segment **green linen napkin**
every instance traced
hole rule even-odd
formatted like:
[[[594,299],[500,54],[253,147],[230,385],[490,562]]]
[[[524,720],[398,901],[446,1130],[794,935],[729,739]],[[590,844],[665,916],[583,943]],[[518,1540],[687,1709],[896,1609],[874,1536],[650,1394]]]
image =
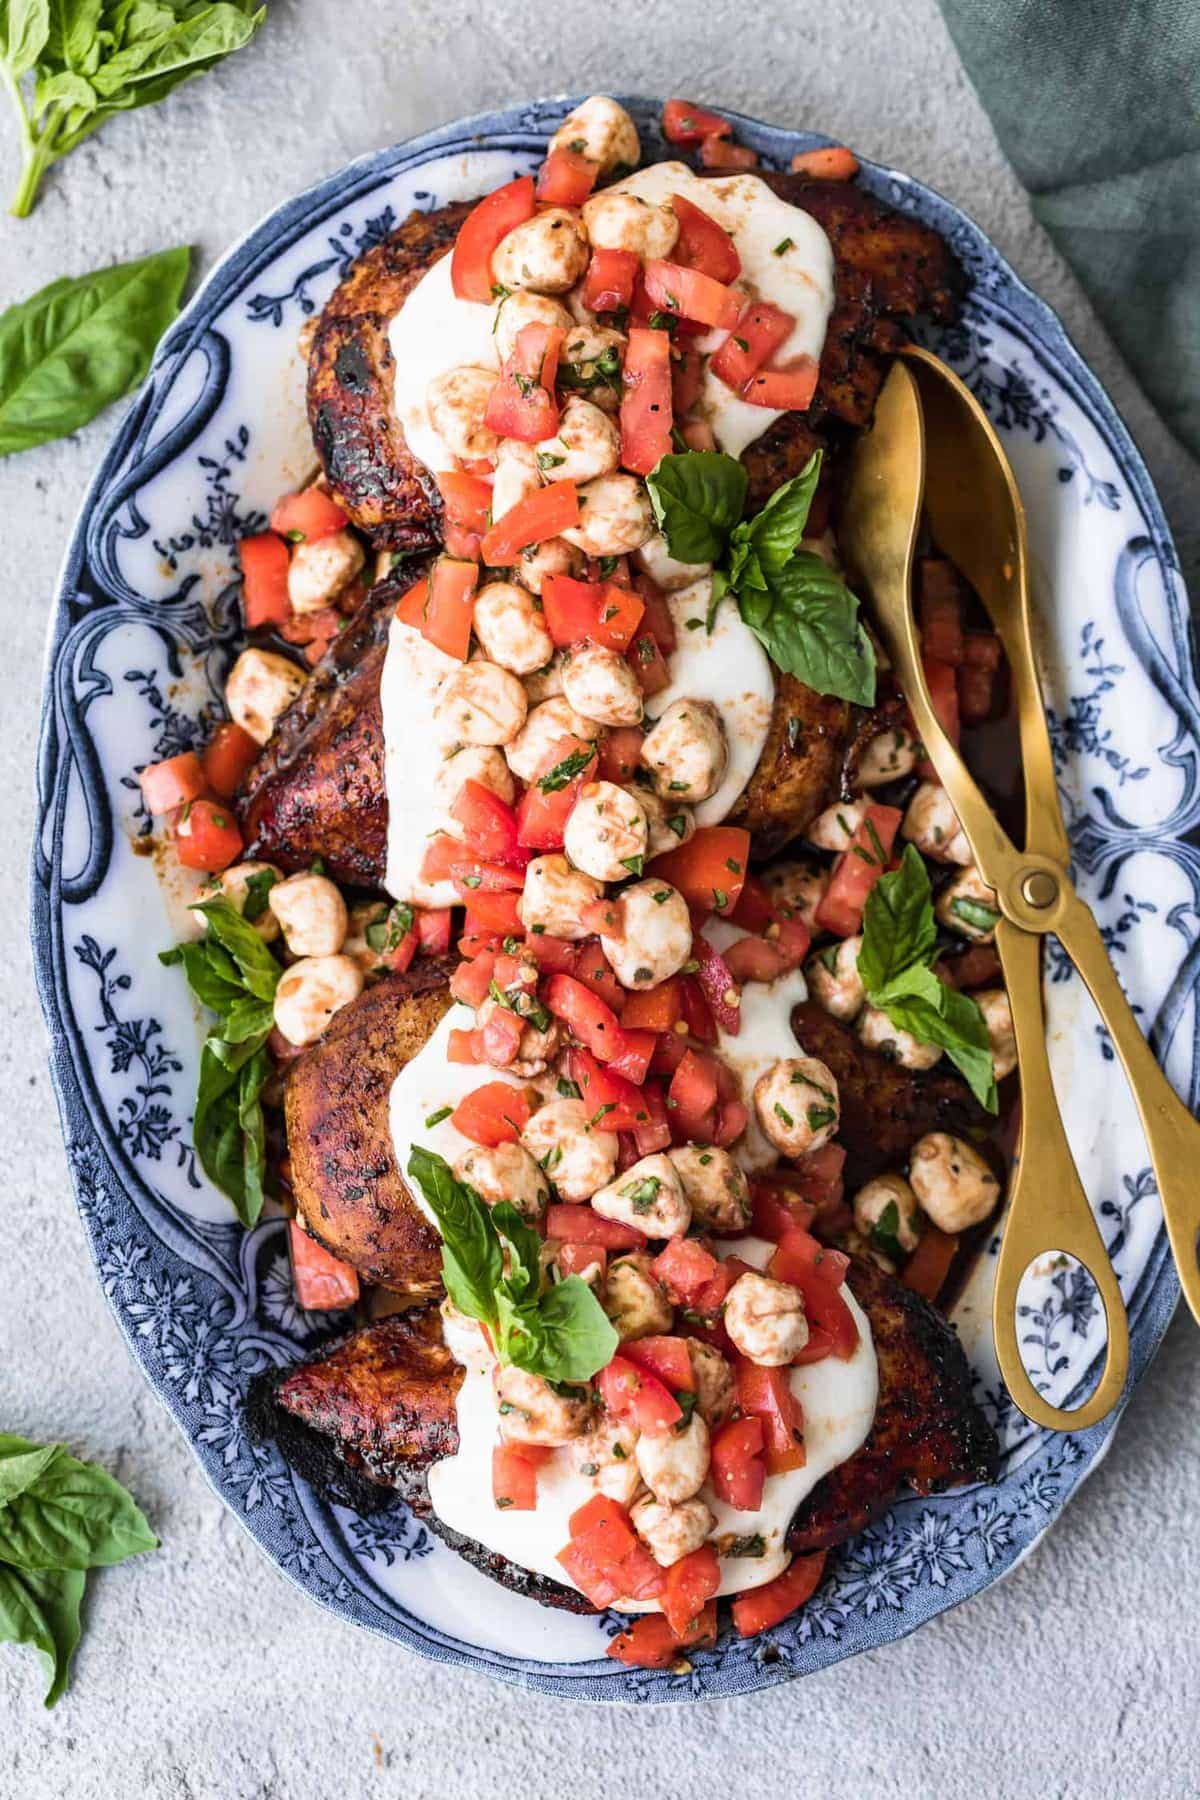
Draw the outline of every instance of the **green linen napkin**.
[[[1073,268],[1108,329],[1168,425],[1192,452],[1200,456],[1200,0],[940,0],[942,12],[966,70],[992,120],[1003,149],[1030,193],[1035,212]]]

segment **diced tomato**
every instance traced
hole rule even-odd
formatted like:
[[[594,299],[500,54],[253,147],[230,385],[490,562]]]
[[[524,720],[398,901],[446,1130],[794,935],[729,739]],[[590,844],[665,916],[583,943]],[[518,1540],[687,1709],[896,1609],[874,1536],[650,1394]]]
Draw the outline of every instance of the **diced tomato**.
[[[819,365],[812,356],[800,355],[785,369],[760,368],[743,386],[740,393],[746,402],[779,411],[806,411],[811,404],[819,378]]]
[[[796,1190],[769,1177],[752,1179],[750,1185],[753,1233],[772,1242],[778,1242],[787,1232],[799,1229],[808,1229],[815,1214],[814,1206],[800,1198]]]
[[[590,1271],[598,1270],[602,1282],[607,1268],[607,1252],[604,1246],[575,1241],[561,1243],[557,1255],[558,1266],[564,1277],[571,1274],[576,1274],[582,1277]]]
[[[539,1459],[531,1458],[526,1452],[540,1447],[518,1445],[496,1444],[492,1452],[492,1486],[494,1505],[500,1510],[535,1511],[537,1504],[537,1471]]]
[[[714,1044],[718,1041],[716,1024],[700,986],[691,974],[680,977],[680,988],[683,1018],[689,1036],[704,1044]],[[679,1066],[677,1061],[672,1067]]]
[[[718,348],[710,362],[711,370],[731,388],[740,393],[751,378],[787,340],[796,324],[793,316],[767,302],[751,301],[743,307],[727,338]]]
[[[229,720],[218,723],[203,753],[203,770],[207,786],[221,798],[228,799],[234,795],[245,776],[261,754],[261,748],[255,739],[238,724]]]
[[[460,840],[441,831],[429,839],[421,863],[421,878],[432,883],[450,879],[462,887],[464,901],[472,899],[476,891],[495,892],[522,887],[523,873],[511,865],[484,861]]]
[[[715,1131],[718,1091],[713,1058],[689,1048],[673,1075],[669,1090],[672,1129],[677,1141],[712,1142]]]
[[[666,332],[630,327],[623,369],[623,390],[620,411],[621,441],[621,463],[625,468],[640,474],[649,474],[665,454],[670,454],[673,407],[670,340]],[[664,264],[649,264],[646,269],[669,267]],[[708,278],[693,276],[694,280],[703,281]],[[693,275],[690,270],[679,274]]]
[[[739,985],[749,982],[770,982],[793,966],[774,942],[756,936],[749,936],[732,944],[725,952],[725,961],[732,980]]]
[[[848,180],[858,171],[859,163],[853,152],[843,146],[828,146],[797,154],[791,159],[790,168],[792,172],[807,174],[814,179],[839,181]]]
[[[739,899],[730,916],[733,923],[750,932],[761,933],[776,920],[775,909],[765,885],[757,876],[747,875]]]
[[[903,816],[898,809],[870,803],[846,850],[838,858],[828,886],[815,911],[814,920],[818,927],[840,937],[852,936],[860,930],[866,900],[887,867],[897,832]]]
[[[612,1059],[611,1068],[632,1083],[639,1086],[645,1082],[657,1041],[655,1033],[646,1031],[626,1030],[622,1027],[617,1054]]]
[[[625,1511],[604,1496],[598,1495],[570,1516],[571,1542],[558,1559],[597,1606],[611,1604],[611,1599],[598,1599],[599,1592],[612,1589],[611,1597],[650,1598],[660,1593],[665,1584],[661,1571],[634,1535]]]
[[[224,870],[240,858],[244,849],[242,836],[231,810],[226,803],[201,798],[192,801],[171,815],[171,828],[179,861],[185,867],[214,872]]]
[[[454,1029],[448,1034],[446,1055],[448,1063],[475,1066],[480,1061],[477,1052],[476,1035],[473,1030]]]
[[[541,168],[536,183],[536,199],[540,204],[558,207],[580,207],[592,191],[600,171],[597,164],[577,151],[564,147],[551,150]]]
[[[359,1297],[360,1287],[358,1274],[351,1266],[335,1257],[294,1219],[289,1221],[289,1244],[293,1288],[298,1304],[307,1311],[339,1310],[355,1304]]]
[[[623,785],[631,780],[639,763],[644,734],[639,727],[612,727],[607,730],[598,745],[599,759],[598,775],[600,779]]]
[[[745,1417],[729,1421],[718,1430],[712,1439],[710,1477],[714,1492],[720,1501],[738,1510],[755,1511],[761,1506],[767,1471],[764,1453],[765,1438],[762,1420],[758,1417]]]
[[[716,449],[716,441],[711,427],[706,421],[689,419],[683,421],[680,427],[681,434],[688,448],[697,451],[710,451]]]
[[[693,145],[710,136],[732,136],[732,123],[716,113],[697,106],[686,100],[675,98],[666,101],[663,109],[662,124],[663,133],[670,143]]]
[[[673,342],[671,353],[672,397],[676,426],[685,433],[698,422],[683,418],[701,394],[705,367],[703,355],[696,347],[685,342]]]
[[[568,576],[549,576],[543,584],[542,602],[546,627],[557,646],[567,647],[586,639],[617,652],[626,649],[633,638],[644,611],[644,604],[637,594],[612,582],[597,583],[580,581]]]
[[[542,850],[562,849],[567,821],[576,804],[582,785],[595,778],[595,746],[587,740],[565,735],[551,747],[516,808],[518,843],[528,848]],[[575,758],[585,755],[589,758],[571,775],[565,772]]]
[[[239,539],[238,550],[243,579],[243,614],[248,629],[283,625],[292,615],[287,586],[289,555],[285,541],[271,531]]]
[[[295,615],[279,629],[285,640],[291,643],[303,645],[305,660],[311,666],[315,666],[341,631],[345,622],[343,615],[333,607],[324,607],[311,614]]]
[[[424,624],[429,600],[429,575],[424,575],[407,588],[396,605],[395,618],[419,631]]]
[[[163,761],[146,766],[141,772],[138,779],[145,805],[152,816],[160,816],[199,798],[209,791],[209,783],[198,755],[190,750]]]
[[[731,1609],[735,1628],[741,1637],[752,1637],[780,1623],[811,1598],[822,1580],[827,1553],[823,1550],[807,1556],[796,1557],[785,1572],[771,1581],[736,1598]]]
[[[682,1418],[682,1409],[664,1384],[650,1372],[639,1368],[622,1355],[618,1355],[597,1376],[596,1380],[605,1408],[616,1417],[632,1416],[639,1430],[650,1436],[662,1436]]]
[[[695,1304],[696,1298],[717,1276],[721,1265],[715,1257],[693,1238],[673,1238],[656,1258],[653,1265],[654,1273],[663,1284],[674,1303],[696,1311],[701,1310]]]
[[[714,218],[681,194],[671,195],[670,205],[678,220],[679,233],[671,258],[677,263],[698,271],[719,283],[728,284],[736,278],[741,269],[740,257],[729,232]]]
[[[618,1251],[644,1249],[647,1242],[646,1236],[628,1225],[603,1218],[587,1205],[551,1203],[544,1216],[547,1237]]]
[[[631,307],[635,283],[640,269],[640,259],[635,251],[614,249],[594,248],[584,279],[581,301],[584,307],[597,314],[614,313]]]
[[[750,852],[750,833],[741,827],[711,826],[699,829],[688,842],[655,858],[650,867],[650,873],[660,876],[678,889],[690,906],[727,915],[735,908],[745,880]]]
[[[672,1141],[669,1121],[664,1097],[660,1089],[648,1081],[641,1090],[644,1107],[648,1116],[645,1121],[639,1121],[634,1127],[635,1144],[639,1158],[668,1148]]]
[[[312,541],[344,529],[350,523],[346,512],[323,488],[313,486],[300,492],[287,495],[277,503],[270,516],[271,530],[286,539]]]
[[[451,908],[422,908],[415,913],[415,921],[420,950],[424,953],[433,956],[441,956],[449,954],[452,922]]]
[[[425,638],[448,655],[462,661],[466,661],[471,637],[475,590],[479,575],[478,564],[443,555],[438,557],[431,572],[429,597],[421,630]]]
[[[487,529],[492,501],[492,488],[490,483],[478,476],[459,471],[440,471],[435,478],[443,501],[446,522],[471,533],[483,533]]]
[[[926,558],[921,561],[918,588],[918,611],[922,654],[957,667],[965,658],[958,573],[939,559]]]
[[[556,481],[535,491],[506,512],[488,531],[481,542],[484,560],[492,567],[507,566],[514,562],[520,551],[533,544],[539,543],[579,524],[578,495],[574,484],[568,481]]]
[[[689,1631],[707,1603],[716,1596],[720,1583],[720,1570],[718,1554],[714,1544],[706,1543],[671,1566],[667,1571],[665,1587],[660,1599],[661,1611],[678,1637]]]
[[[623,1347],[622,1354],[640,1368],[655,1376],[671,1391],[675,1393],[695,1391],[695,1380],[687,1340],[681,1337],[665,1335],[647,1337],[627,1342]]]
[[[529,859],[528,853],[522,849],[517,840],[517,818],[515,809],[478,781],[467,779],[451,806],[451,815],[463,828],[465,845],[482,859],[525,866]]]
[[[716,1642],[718,1623],[716,1600],[710,1600],[693,1621],[684,1637],[677,1636],[662,1613],[647,1613],[635,1619],[609,1643],[605,1654],[629,1667],[656,1669],[671,1668],[687,1650],[712,1646]]]
[[[788,1184],[793,1187],[803,1200],[816,1208],[817,1216],[826,1221],[842,1203],[844,1187],[843,1173],[846,1157],[844,1146],[837,1144],[829,1144],[804,1156],[787,1171]]]
[[[755,169],[760,165],[757,153],[750,147],[736,145],[726,139],[724,135],[712,134],[704,137],[700,143],[699,156],[702,167],[722,171],[743,171]]]
[[[988,633],[968,633],[965,640],[963,665],[956,671],[959,711],[962,722],[972,725],[982,723],[991,716],[995,703],[995,686],[1001,651],[1000,640]],[[990,656],[990,649],[977,647],[994,647],[996,662],[984,659]]]
[[[683,1015],[679,979],[671,978],[648,990],[632,993],[628,996],[621,1017],[623,1029],[644,1029],[655,1032],[670,1031]]]
[[[627,660],[635,673],[644,695],[648,697],[660,692],[670,685],[670,671],[658,642],[652,632],[644,631],[635,638],[627,654]]]
[[[452,996],[461,1003],[475,1008],[479,1007],[487,996],[494,971],[496,956],[492,950],[480,950],[474,957],[459,964],[452,973],[449,985]]]
[[[946,1279],[958,1248],[958,1236],[943,1232],[926,1220],[916,1248],[905,1264],[900,1278],[903,1284],[932,1302],[936,1299]]]
[[[536,963],[542,973],[574,972],[578,955],[578,946],[569,941],[546,934],[532,934],[525,940],[521,953]]]
[[[451,257],[451,279],[453,291],[458,298],[489,304],[493,298],[492,257],[501,240],[518,225],[533,216],[535,209],[535,186],[533,176],[526,175],[503,185],[481,200],[460,227]]]
[[[641,1090],[631,1082],[602,1064],[587,1050],[573,1045],[567,1052],[567,1069],[569,1077],[579,1088],[590,1117],[603,1113],[602,1122],[604,1129],[612,1131],[633,1131],[639,1124],[649,1119]]]
[[[553,1014],[563,1020],[572,1034],[603,1063],[612,1062],[621,1051],[623,1035],[616,1013],[586,985],[574,976],[556,973],[545,983],[545,1004]]]
[[[656,306],[672,315],[695,321],[707,327],[732,330],[739,318],[741,303],[735,290],[697,269],[674,262],[651,259],[645,263],[644,276],[647,293]]]
[[[922,664],[933,712],[952,743],[958,745],[960,737],[960,726],[957,672],[953,666],[923,654]],[[938,777],[932,763],[926,760],[918,764],[918,772],[924,780],[938,781]]]
[[[729,1035],[739,1035],[741,1022],[739,986],[726,960],[702,934],[695,934],[693,940],[693,957],[698,963],[696,976],[719,1028]]]
[[[496,933],[502,936],[519,936],[524,927],[518,909],[520,895],[514,891],[490,892],[481,889],[470,894],[466,904],[466,919],[468,932]]]
[[[739,1355],[734,1362],[739,1404],[744,1414],[761,1420],[765,1442],[765,1454],[768,1472],[774,1474],[805,1466],[806,1461],[802,1408],[791,1387],[787,1368],[761,1367]]]
[[[663,656],[669,656],[677,648],[677,635],[670,605],[665,594],[648,575],[639,574],[634,581],[634,586],[643,603],[645,626],[650,630]]]
[[[811,1324],[827,1329],[833,1336],[832,1354],[841,1360],[849,1360],[858,1346],[858,1327],[841,1291],[849,1259],[842,1253],[824,1246],[807,1231],[797,1230],[783,1235],[769,1265],[771,1277],[797,1286],[804,1295],[806,1312]]]
[[[477,1052],[482,1060],[494,1068],[508,1068],[517,1057],[524,1028],[522,1019],[509,1009],[497,1007],[482,1026],[476,1028]]]
[[[486,1083],[465,1096],[453,1112],[451,1121],[456,1129],[473,1142],[489,1148],[517,1141],[532,1112],[525,1089],[503,1082],[495,1081]]]
[[[554,383],[563,335],[562,329],[535,322],[519,329],[513,352],[505,362],[499,377],[492,389],[485,412],[485,424],[499,436],[527,443],[535,443],[555,435],[559,414],[554,392]]]

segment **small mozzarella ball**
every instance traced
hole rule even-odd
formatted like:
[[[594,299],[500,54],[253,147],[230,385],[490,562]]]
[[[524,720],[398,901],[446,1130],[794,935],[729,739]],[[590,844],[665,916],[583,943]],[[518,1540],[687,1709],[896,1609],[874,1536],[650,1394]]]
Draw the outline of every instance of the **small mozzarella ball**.
[[[697,1409],[711,1430],[715,1430],[732,1415],[738,1399],[736,1383],[732,1368],[720,1351],[699,1339],[689,1338],[687,1342],[695,1386]]]
[[[597,1490],[622,1506],[629,1507],[641,1489],[641,1479],[636,1460],[637,1429],[627,1421],[607,1417],[573,1445],[573,1460],[577,1471],[593,1482]]]
[[[822,812],[810,824],[805,833],[808,840],[818,847],[835,853],[845,851],[858,827],[866,816],[865,803],[840,802]]]
[[[512,571],[514,578],[536,595],[541,595],[545,581],[552,576],[561,575],[576,576],[583,567],[583,554],[561,537],[553,537],[538,544],[527,546],[521,551]]]
[[[745,1231],[751,1217],[751,1205],[746,1175],[727,1150],[701,1145],[690,1144],[670,1150],[669,1157],[678,1175],[694,1221],[713,1232],[738,1234]]]
[[[268,742],[278,720],[303,690],[307,677],[295,664],[281,655],[251,647],[242,652],[233,665],[226,682],[225,701],[231,718],[262,746]]]
[[[549,151],[570,150],[599,165],[602,174],[607,174],[621,165],[632,171],[640,160],[641,148],[636,126],[628,112],[617,101],[605,96],[591,96],[568,116],[549,140]]]
[[[204,902],[223,897],[244,917],[252,881],[270,876],[274,882],[283,882],[282,871],[272,864],[261,861],[248,861],[233,865],[214,877],[201,888],[196,900]],[[279,921],[266,903],[252,922],[255,930],[265,943],[274,942],[280,935]],[[207,923],[202,913],[196,913],[197,922],[204,928]],[[261,894],[261,886],[255,891]]]
[[[500,1364],[494,1372],[494,1387],[499,1415],[499,1435],[504,1442],[559,1446],[584,1436],[591,1429],[595,1412],[586,1388],[563,1392],[538,1375],[510,1364]]]
[[[814,955],[804,966],[810,998],[833,1016],[844,1022],[851,1022],[859,1015],[865,1003],[865,987],[858,971],[858,958],[863,942],[861,934],[843,940]]]
[[[475,782],[508,804],[512,804],[515,797],[515,785],[503,751],[495,746],[464,745],[447,756],[437,769],[434,781],[434,792],[439,806],[447,815],[468,780]],[[463,836],[463,827],[453,818],[445,817],[440,827],[455,836]]]
[[[566,307],[557,299],[523,288],[519,288],[496,302],[493,333],[497,353],[502,363],[508,360],[515,352],[518,334],[528,324],[542,324],[566,333],[571,331],[574,322]]]
[[[696,1495],[707,1476],[710,1457],[710,1440],[708,1428],[697,1410],[682,1429],[674,1428],[658,1436],[643,1434],[638,1440],[636,1452],[639,1469],[656,1500],[672,1504],[684,1502]]]
[[[583,716],[599,724],[611,726],[628,726],[640,723],[644,708],[643,693],[635,673],[622,654],[599,645],[585,643],[570,652],[563,665],[562,676],[564,693],[568,703]]]
[[[829,884],[829,871],[815,863],[802,860],[792,860],[776,864],[763,872],[763,878],[773,905],[802,920],[812,933],[816,931],[815,914]]]
[[[640,874],[647,847],[647,819],[640,802],[631,792],[605,780],[585,784],[567,821],[564,846],[567,857],[574,866],[601,882],[626,880],[630,874]]]
[[[600,934],[604,952],[622,986],[635,991],[654,987],[680,971],[692,954],[692,933],[690,916],[683,896],[666,881],[648,878],[625,889],[621,894],[622,934],[619,938]]]
[[[855,1194],[853,1205],[855,1226],[869,1240],[876,1226],[883,1225],[886,1236],[894,1238],[902,1251],[909,1252],[915,1249],[919,1238],[920,1216],[916,1195],[908,1181],[899,1173],[887,1173],[868,1182]]]
[[[464,1365],[473,1361],[487,1348],[480,1323],[460,1311],[448,1297],[440,1301],[439,1312],[441,1316],[443,1341],[454,1360]]]
[[[292,552],[288,567],[287,590],[292,609],[299,614],[316,612],[331,604],[358,574],[365,562],[365,551],[359,538],[349,531],[337,531],[315,540],[299,543]]]
[[[603,888],[599,881],[579,870],[573,869],[563,855],[551,854],[535,858],[526,868],[524,885],[518,909],[525,930],[579,941],[591,934],[580,915],[584,908],[603,897]]]
[[[622,368],[627,339],[624,334],[612,328],[582,322],[569,333],[561,351],[559,386],[569,385],[586,394],[589,401],[608,415],[619,411],[622,395]]]
[[[697,563],[681,562],[671,557],[666,538],[661,533],[656,532],[634,552],[634,561],[658,586],[668,592],[685,587],[711,573],[712,564],[707,562]]]
[[[337,886],[325,876],[312,873],[299,873],[275,884],[267,895],[268,906],[280,924],[288,950],[297,957],[330,957],[340,951],[348,932],[348,914],[345,902]]]
[[[531,710],[546,700],[559,697],[563,694],[562,675],[565,653],[559,649],[548,662],[540,668],[522,678]]]
[[[973,861],[972,852],[945,789],[936,784],[925,782],[920,785],[913,795],[901,825],[901,835],[934,861],[970,865]]]
[[[759,1366],[781,1367],[790,1363],[808,1344],[809,1332],[802,1292],[792,1285],[754,1272],[747,1272],[739,1277],[727,1295],[724,1312],[725,1329],[738,1351]]]
[[[450,455],[469,461],[491,458],[496,452],[500,438],[485,422],[487,406],[497,379],[496,371],[473,365],[459,365],[440,374],[430,382],[426,391],[426,404],[431,424]]]
[[[646,259],[660,259],[668,257],[679,236],[678,222],[671,208],[627,192],[608,190],[592,196],[582,206],[583,219],[589,239],[595,247],[631,251]]]
[[[922,756],[922,750],[916,739],[899,726],[877,734],[867,743],[858,759],[854,784],[856,788],[867,789],[883,785],[910,774]]]
[[[505,1143],[492,1147],[473,1146],[460,1157],[453,1167],[458,1180],[470,1184],[489,1207],[507,1201],[526,1219],[537,1221],[544,1215],[549,1196],[548,1184],[542,1172],[526,1148],[516,1143]]]
[[[588,1108],[582,1100],[552,1100],[532,1114],[522,1133],[522,1142],[562,1198],[568,1201],[585,1201],[613,1177],[620,1148],[616,1134],[591,1124]]]
[[[778,1059],[755,1083],[753,1097],[758,1122],[770,1142],[786,1157],[799,1157],[822,1148],[837,1132],[840,1111],[837,1083],[827,1066],[814,1056]]]
[[[668,800],[681,800],[694,805],[711,797],[719,788],[728,764],[728,743],[717,706],[708,701],[690,698],[673,701],[664,711],[645,738],[640,759],[651,772],[659,795]]]
[[[520,681],[514,674],[490,661],[479,659],[458,667],[443,680],[434,703],[434,717],[442,741],[449,745],[461,744],[487,746],[507,745],[517,738],[526,722],[527,699]]]
[[[505,755],[509,768],[522,782],[531,783],[538,776],[548,755],[564,737],[573,736],[593,741],[599,734],[599,726],[575,711],[564,696],[552,698],[534,706],[529,712],[522,729],[506,746]]]
[[[337,955],[302,958],[282,974],[274,995],[274,1023],[284,1038],[295,1047],[304,1047],[317,1041],[335,1013],[358,997],[364,986],[363,970],[349,956]]]
[[[602,1303],[622,1342],[670,1332],[675,1310],[662,1284],[653,1273],[651,1258],[642,1252],[615,1260],[608,1271]]]
[[[909,1180],[923,1210],[938,1228],[951,1235],[965,1231],[988,1217],[1000,1199],[1000,1184],[983,1158],[966,1142],[948,1133],[936,1132],[922,1137],[912,1150]]]
[[[593,1209],[602,1217],[633,1227],[654,1240],[684,1235],[691,1221],[691,1210],[685,1197],[681,1181],[670,1158],[661,1152],[640,1159],[591,1197]]]
[[[653,514],[647,490],[635,475],[614,473],[594,479],[579,490],[580,524],[562,532],[568,542],[592,557],[627,554],[637,548],[654,532]]]
[[[1007,993],[1003,988],[977,991],[972,996],[980,1008],[986,1025],[993,1059],[995,1080],[1000,1082],[1017,1067],[1017,1054],[1011,1009]]]
[[[585,483],[615,471],[620,463],[620,432],[613,420],[600,408],[584,397],[571,397],[561,412],[558,433],[539,442],[536,447],[539,469],[547,481],[565,480],[577,483]]]
[[[694,814],[689,806],[675,798],[668,802],[651,788],[640,786],[629,790],[637,795],[647,817],[648,829],[647,856],[653,857],[689,841],[696,829]]]
[[[669,1568],[702,1546],[716,1523],[715,1516],[703,1500],[695,1496],[676,1504],[665,1503],[651,1495],[646,1495],[631,1508],[630,1521],[638,1535],[647,1546],[660,1567]]]
[[[541,210],[508,233],[501,241],[493,255],[492,267],[495,283],[510,289],[530,289],[546,295],[565,293],[582,277],[589,259],[588,235],[576,214],[564,208],[548,207]]]
[[[475,633],[487,657],[501,667],[517,675],[526,675],[544,666],[553,656],[554,644],[528,590],[506,580],[487,583],[476,595],[473,619]]]
[[[939,893],[934,906],[935,915],[944,927],[973,942],[986,943],[994,942],[996,925],[1000,916],[995,891],[984,882],[977,868],[972,863],[953,877]]]
[[[908,1031],[897,1027],[882,1009],[866,1005],[858,1017],[857,1031],[861,1041],[867,1048],[875,1050],[901,1066],[916,1071],[930,1070],[939,1062],[944,1052],[939,1046],[923,1042]]]
[[[382,949],[374,947],[368,940],[367,933],[373,927],[385,927],[390,909],[386,901],[361,902],[349,909],[347,931],[340,953],[355,962],[367,979],[381,974],[389,967]]]

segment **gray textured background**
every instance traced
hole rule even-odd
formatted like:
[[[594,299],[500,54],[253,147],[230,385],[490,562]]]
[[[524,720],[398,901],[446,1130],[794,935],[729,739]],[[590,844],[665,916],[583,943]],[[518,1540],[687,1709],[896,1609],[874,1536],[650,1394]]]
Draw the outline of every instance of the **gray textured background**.
[[[48,609],[65,535],[114,420],[108,417],[70,441],[0,463],[0,554],[6,646],[0,673],[0,784],[10,815],[0,894],[11,950],[0,1022],[0,1065],[8,1165],[0,1209],[0,1424],[99,1458],[134,1487],[165,1542],[161,1552],[94,1580],[73,1691],[45,1715],[31,1653],[0,1648],[0,1794],[7,1800],[194,1797],[198,1800],[323,1800],[329,1796],[663,1797],[734,1790],[743,1795],[1178,1795],[1194,1791],[1200,1664],[1196,1632],[1197,1554],[1193,1504],[1200,1468],[1191,1325],[1178,1318],[1103,1465],[1036,1554],[1007,1581],[896,1646],[770,1694],[698,1708],[635,1712],[577,1709],[429,1667],[326,1616],[275,1573],[207,1489],[182,1439],[136,1373],[96,1285],[70,1196],[26,950],[25,857],[32,824],[38,677]],[[722,101],[769,120],[818,128],[924,177],[966,208],[1055,307],[1120,405],[1177,523],[1197,473],[1152,416],[1032,215],[963,76],[932,0],[763,0],[759,6],[565,1],[541,11],[507,0],[420,7],[377,0],[272,0],[269,25],[253,49],[156,109],[118,120],[71,158],[28,223],[0,222],[0,306],[59,276],[184,240],[196,244],[201,272],[269,207],[355,155],[457,115],[537,93],[631,89]],[[15,136],[0,122],[0,163],[11,186]]]

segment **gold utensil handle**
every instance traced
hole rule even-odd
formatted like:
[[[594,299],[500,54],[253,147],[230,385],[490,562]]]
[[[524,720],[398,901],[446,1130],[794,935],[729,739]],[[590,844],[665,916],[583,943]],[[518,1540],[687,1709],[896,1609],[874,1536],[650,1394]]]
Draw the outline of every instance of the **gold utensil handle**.
[[[1184,1296],[1193,1315],[1200,1321],[1200,1267],[1196,1246],[1200,1231],[1200,1125],[1173,1090],[1141,1031],[1112,966],[1093,914],[1073,892],[1053,928],[1088,988],[1124,1068],[1139,1115],[1159,1191],[1160,1202]]]
[[[1001,1375],[1015,1404],[1038,1425],[1061,1431],[1081,1430],[1104,1417],[1119,1400],[1127,1375],[1129,1356],[1128,1320],[1117,1280],[1077,1171],[1056,1102],[1046,1047],[1039,940],[1002,918],[997,925],[996,940],[1009,997],[1021,1075],[1021,1129],[996,1271],[993,1304],[993,1333]],[[1105,1365],[1095,1389],[1078,1408],[1060,1410],[1035,1388],[1024,1365],[1016,1306],[1021,1279],[1032,1262],[1055,1252],[1067,1252],[1087,1268],[1103,1303],[1108,1327]]]

